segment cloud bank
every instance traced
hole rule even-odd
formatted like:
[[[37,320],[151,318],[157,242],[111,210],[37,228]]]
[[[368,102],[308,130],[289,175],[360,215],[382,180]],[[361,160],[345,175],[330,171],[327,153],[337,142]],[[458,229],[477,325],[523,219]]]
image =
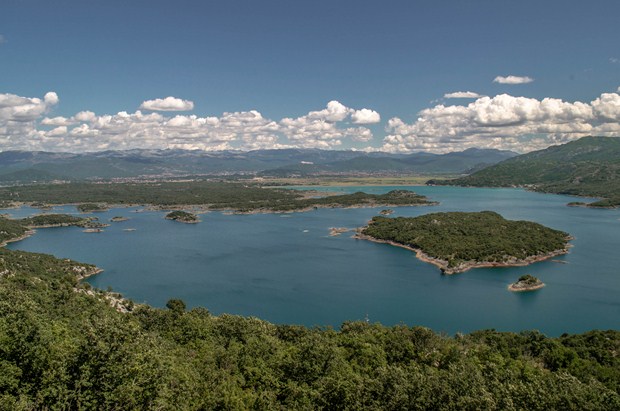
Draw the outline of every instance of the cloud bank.
[[[493,97],[486,96],[472,97],[473,91],[452,93],[476,99],[466,105],[435,105],[419,112],[415,121],[409,122],[395,116],[388,120],[383,138],[375,138],[367,125],[380,123],[381,119],[379,112],[366,108],[351,108],[335,100],[328,102],[325,107],[298,117],[288,117],[277,120],[264,117],[258,110],[228,112],[214,116],[160,112],[188,106],[188,101],[173,97],[146,101],[133,113],[100,114],[85,110],[68,117],[52,115],[53,110],[60,102],[57,93],[50,92],[41,97],[24,97],[12,94],[0,94],[0,150],[37,150],[78,152],[117,149],[150,148],[171,148],[207,150],[297,148],[319,148],[323,149],[350,148],[396,152],[429,151],[439,153],[462,150],[472,147],[506,149],[525,152],[573,140],[587,135],[620,136],[620,91],[604,94],[590,102],[568,102],[553,98],[538,99],[501,94]]]
[[[603,93],[600,97],[589,103],[576,102],[572,103],[553,98],[547,98],[540,100],[503,94],[492,97],[482,97],[465,106],[449,106],[439,105],[421,111],[416,121],[410,124],[396,117],[389,120],[385,131],[389,134],[384,138],[382,150],[392,152],[430,151],[437,152],[446,152],[476,147],[507,149],[519,152],[527,152],[570,141],[587,135],[610,136],[620,136],[620,95],[616,93]]]
[[[530,77],[526,76],[518,76],[510,75],[505,77],[501,76],[497,76],[493,81],[493,82],[501,84],[507,84],[511,85],[522,84],[530,83],[534,81],[534,79]]]
[[[173,97],[144,101],[134,113],[123,112],[99,115],[91,111],[81,111],[70,117],[48,115],[51,109],[59,100],[55,92],[49,92],[42,98],[30,98],[9,94],[0,94],[0,149],[6,150],[16,149],[82,152],[115,149],[150,148],[173,148],[211,150],[278,148],[300,147],[329,149],[341,147],[344,141],[366,142],[374,138],[371,130],[362,126],[379,122],[381,117],[376,111],[364,108],[358,110],[348,107],[337,101],[330,101],[324,108],[296,118],[285,118],[278,121],[266,118],[258,111],[226,112],[219,116],[175,115],[163,114],[158,111],[183,111],[193,108],[193,102]]]

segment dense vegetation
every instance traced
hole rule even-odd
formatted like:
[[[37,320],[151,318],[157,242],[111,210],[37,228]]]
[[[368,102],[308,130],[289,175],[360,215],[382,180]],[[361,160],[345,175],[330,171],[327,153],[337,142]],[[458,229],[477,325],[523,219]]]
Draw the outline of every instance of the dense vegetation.
[[[452,337],[438,335],[427,328],[347,322],[338,330],[271,324],[262,320],[229,315],[213,316],[204,307],[187,311],[181,300],[170,300],[166,310],[137,305],[130,314],[117,312],[104,301],[102,293],[93,293],[74,276],[85,265],[44,255],[0,249],[0,410],[61,409],[311,409],[454,410],[458,409],[513,410],[521,409],[616,410],[620,408],[620,331],[593,331],[583,334],[549,338],[537,332],[503,333],[490,330]]]
[[[55,204],[78,203],[139,204],[148,204],[166,206],[191,205],[202,205],[214,209],[231,209],[246,212],[261,210],[290,211],[318,207],[344,207],[360,205],[372,206],[391,205],[411,205],[430,204],[425,197],[409,191],[399,190],[381,195],[358,193],[320,198],[305,198],[300,191],[266,188],[256,185],[235,183],[200,181],[186,181],[182,182],[136,183],[86,183],[39,185],[0,188],[0,200],[42,202]]]
[[[180,210],[176,210],[169,213],[164,217],[167,219],[172,220],[189,223],[194,223],[199,221],[197,216],[195,214]]]
[[[537,278],[529,274],[527,274],[519,277],[518,281],[514,283],[509,286],[509,290],[518,292],[527,291],[533,291],[541,288],[545,286],[545,284]]]
[[[62,214],[43,214],[15,220],[0,216],[0,243],[4,243],[7,241],[13,240],[22,236],[27,233],[30,229],[35,228],[61,226],[100,227],[104,225],[89,218],[82,218],[74,216]]]
[[[527,274],[519,277],[518,281],[519,283],[523,283],[527,285],[535,285],[541,282],[540,281],[538,278],[537,278],[529,274]]]
[[[67,226],[71,225],[84,226],[90,221],[88,219],[81,217],[64,214],[40,214],[17,220],[22,224],[31,228],[35,228],[49,226]]]
[[[362,234],[381,240],[394,242],[418,249],[430,257],[445,261],[447,269],[454,269],[456,273],[472,262],[509,262],[516,259],[523,260],[529,257],[542,255],[566,248],[568,233],[545,227],[537,223],[526,221],[515,221],[507,220],[495,212],[485,211],[482,212],[454,212],[432,213],[412,218],[408,217],[389,218],[378,216],[373,218],[369,226],[362,230]]]
[[[307,209],[312,208],[327,207],[331,208],[338,207],[366,207],[389,206],[426,205],[434,205],[438,203],[429,201],[426,197],[407,190],[393,190],[384,194],[370,194],[362,192],[357,192],[350,194],[336,195],[332,195],[325,197],[300,199],[293,201],[285,201],[264,208],[275,211],[290,211]],[[242,212],[255,210],[247,205],[239,204],[234,208]]]
[[[28,231],[28,227],[24,224],[17,220],[12,220],[7,218],[3,216],[0,216],[0,245],[8,241],[13,240],[22,236]]]
[[[108,207],[108,206],[104,204],[92,203],[85,203],[81,204],[77,204],[77,210],[83,213],[99,212],[103,211],[107,211]]]
[[[538,191],[553,193],[597,197],[601,197],[605,199],[588,205],[594,207],[612,207],[620,205],[620,138],[602,137],[586,137],[576,141],[515,157],[484,169],[469,176],[453,180],[433,180],[428,183],[435,184],[496,187],[519,186],[526,186]]]

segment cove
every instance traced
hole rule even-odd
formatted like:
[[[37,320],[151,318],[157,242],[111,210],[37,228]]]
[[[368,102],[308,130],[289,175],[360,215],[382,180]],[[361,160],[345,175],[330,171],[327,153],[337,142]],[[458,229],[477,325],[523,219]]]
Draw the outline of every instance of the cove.
[[[493,189],[446,187],[320,187],[321,191],[384,193],[393,189],[411,189],[441,203],[433,207],[398,207],[392,216],[412,216],[439,211],[496,211],[508,219],[530,220],[568,232],[575,237],[570,254],[555,259],[565,263],[547,261],[524,267],[474,269],[457,275],[445,276],[434,266],[417,260],[414,253],[397,247],[352,239],[349,232],[336,237],[329,237],[329,227],[360,227],[382,208],[338,209],[320,209],[303,213],[239,215],[212,212],[200,215],[201,223],[193,225],[164,220],[165,213],[125,208],[94,214],[104,222],[115,216],[129,217],[128,221],[113,223],[101,233],[84,233],[77,227],[41,229],[32,237],[10,244],[7,248],[46,253],[95,264],[104,269],[103,273],[88,280],[93,286],[104,289],[109,287],[136,301],[162,307],[169,298],[182,298],[189,307],[204,306],[215,314],[227,313],[259,317],[270,322],[338,327],[343,321],[368,319],[386,325],[403,324],[424,326],[449,334],[492,328],[503,331],[539,330],[551,336],[597,329],[620,329],[620,211],[566,207],[575,197],[543,194],[516,189]],[[523,274],[533,274],[548,285],[533,293],[510,293],[506,287]],[[25,208],[1,211],[19,217],[37,213],[41,210]],[[74,206],[55,207],[53,212],[76,212]]]

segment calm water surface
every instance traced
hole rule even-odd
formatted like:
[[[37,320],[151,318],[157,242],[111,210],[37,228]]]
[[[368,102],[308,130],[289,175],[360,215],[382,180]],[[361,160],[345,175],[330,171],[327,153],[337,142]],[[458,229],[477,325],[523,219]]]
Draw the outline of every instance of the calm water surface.
[[[88,281],[102,289],[110,287],[137,301],[163,307],[169,298],[181,298],[190,306],[204,306],[214,313],[229,313],[259,317],[275,323],[339,326],[343,321],[364,319],[389,325],[398,324],[421,325],[452,334],[486,328],[508,331],[536,329],[553,336],[593,329],[620,329],[620,211],[565,207],[572,197],[548,195],[513,189],[482,189],[447,187],[414,187],[413,190],[442,203],[434,207],[397,207],[393,216],[412,216],[439,211],[496,211],[509,219],[526,219],[569,232],[575,237],[570,254],[556,258],[568,264],[547,261],[524,267],[474,269],[457,275],[445,276],[434,266],[417,260],[413,252],[397,247],[352,239],[349,233],[329,238],[329,227],[360,227],[382,209],[322,209],[305,213],[246,215],[229,215],[213,212],[201,215],[202,224],[190,225],[165,220],[163,212],[136,212],[137,208],[117,209],[95,214],[103,221],[118,215],[129,217],[129,221],[114,223],[102,233],[88,234],[75,227],[38,230],[37,234],[20,242],[10,244],[8,248],[47,253],[96,264],[106,271]],[[538,277],[548,286],[533,293],[510,293],[506,286],[527,272]],[[333,187],[322,189],[343,192],[363,191],[381,193],[400,187]],[[16,217],[41,212],[35,209],[5,210]],[[74,207],[57,207],[53,212],[76,212]]]

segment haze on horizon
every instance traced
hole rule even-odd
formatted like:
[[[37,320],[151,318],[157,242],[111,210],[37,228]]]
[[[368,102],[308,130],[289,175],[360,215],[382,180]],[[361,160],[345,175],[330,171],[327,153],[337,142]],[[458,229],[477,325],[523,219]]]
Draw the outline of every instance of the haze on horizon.
[[[418,151],[443,153],[475,147],[527,152],[590,135],[620,136],[620,51],[617,46],[620,3],[606,0],[587,4],[580,1],[515,2],[479,1],[406,2],[330,1],[301,2],[236,0],[216,3],[192,1],[79,1],[7,0],[0,9],[0,150],[37,150],[78,152],[140,148],[172,148],[209,150],[291,148],[349,149],[408,153]]]

